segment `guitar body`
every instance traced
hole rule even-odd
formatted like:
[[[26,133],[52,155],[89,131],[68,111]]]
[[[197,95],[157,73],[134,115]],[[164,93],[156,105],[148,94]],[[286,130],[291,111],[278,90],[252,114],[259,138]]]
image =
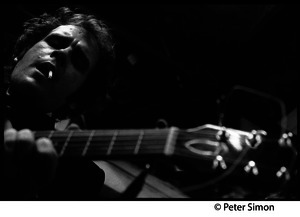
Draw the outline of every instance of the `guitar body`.
[[[135,165],[131,163],[124,161],[94,161],[98,166],[105,171],[105,180],[102,192],[103,199],[119,199],[150,198],[188,198],[188,196],[183,193],[179,189],[167,182],[151,174],[147,174],[143,181],[141,188],[138,192],[134,193],[129,192],[130,195],[126,197],[126,194],[124,197],[124,193],[128,188],[137,178],[144,170]]]

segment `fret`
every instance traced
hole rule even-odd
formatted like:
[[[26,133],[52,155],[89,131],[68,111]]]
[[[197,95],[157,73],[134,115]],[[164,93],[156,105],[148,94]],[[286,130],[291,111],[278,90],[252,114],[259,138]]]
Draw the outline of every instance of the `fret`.
[[[44,137],[46,133],[51,139],[56,149],[60,156],[86,156],[90,158],[95,159],[110,155],[115,156],[127,155],[164,154],[166,142],[170,136],[169,129],[149,129],[139,130],[108,130],[76,131],[46,131],[38,133]]]
[[[178,128],[174,127],[173,127],[169,129],[169,133],[166,143],[164,153],[167,155],[172,155],[174,152],[175,145],[176,139],[178,132]]]
[[[141,130],[137,143],[134,150],[134,151],[135,156],[138,152],[144,135],[144,131],[142,130]]]
[[[65,141],[65,142],[61,150],[60,155],[61,157],[63,155],[66,148],[71,137],[73,133],[73,131],[70,131],[66,140]]]
[[[95,132],[95,130],[91,130],[93,131],[91,132],[87,142],[82,153],[82,156],[85,156],[88,149],[91,141]]]
[[[66,150],[64,152],[64,156],[71,157],[82,156],[83,151],[90,137],[91,133],[90,131],[73,131],[73,133],[68,142],[68,146]]]
[[[111,155],[133,155],[135,147],[136,147],[136,141],[138,140],[139,136],[139,130],[125,130],[123,131],[118,131],[118,136],[116,140],[115,141],[114,146],[112,150]]]
[[[216,135],[219,131],[221,127],[210,125],[203,125],[205,126],[187,130],[181,130],[175,127],[164,129],[146,129],[104,130],[62,131],[44,131],[34,132],[36,139],[43,137],[47,137],[52,140],[55,149],[59,156],[70,157],[86,157],[92,160],[103,159],[115,159],[141,156],[142,159],[148,156],[160,157],[173,155],[178,156],[195,158],[199,157],[203,158],[203,154],[192,152],[186,146],[189,141],[198,140],[198,144],[193,145],[193,147],[203,153],[203,149],[207,149],[206,145],[210,142],[218,142]],[[238,154],[250,147],[244,143],[251,134],[247,132],[239,131],[227,128],[227,131],[230,135],[226,144],[231,148],[230,153],[224,153],[223,159],[235,159]]]
[[[54,132],[53,130],[51,131],[50,132],[50,133],[48,137],[50,140]]]
[[[118,135],[118,131],[116,130],[113,135],[112,139],[110,143],[107,151],[107,155],[110,155],[114,144],[117,136]]]
[[[157,129],[153,130],[145,130],[145,132],[143,136],[143,140],[141,142],[139,150],[139,154],[143,155],[152,154],[163,154],[167,136],[168,130],[168,129]]]
[[[111,140],[113,133],[104,133],[97,131],[96,130],[92,138],[91,139],[89,146],[88,150],[87,148],[86,156],[93,158],[97,157],[98,156],[106,156],[107,150],[111,141]]]
[[[65,141],[66,136],[65,135],[69,132],[53,131],[53,133],[51,133],[51,139],[53,143],[54,148],[55,148],[57,153],[60,153],[62,149],[63,145]]]

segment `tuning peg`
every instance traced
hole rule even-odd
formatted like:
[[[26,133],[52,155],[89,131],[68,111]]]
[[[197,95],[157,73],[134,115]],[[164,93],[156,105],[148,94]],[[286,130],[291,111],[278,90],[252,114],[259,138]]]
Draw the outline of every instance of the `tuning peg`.
[[[277,171],[276,176],[280,179],[284,179],[286,181],[290,180],[290,174],[288,170],[287,171],[286,167],[283,166]]]
[[[226,129],[225,127],[221,127],[223,128],[219,130],[216,135],[216,139],[221,142],[227,142],[229,138],[229,134]]]
[[[249,175],[250,173],[254,175],[258,175],[259,173],[258,169],[255,162],[253,161],[249,161],[248,163],[244,168],[245,172],[246,171]]]
[[[225,170],[227,167],[227,166],[222,156],[221,155],[217,155],[213,162],[213,169],[221,169]]]
[[[292,147],[292,139],[293,135],[290,131],[289,133],[283,133],[281,137],[278,141],[279,145],[282,147]]]
[[[252,130],[250,135],[246,138],[246,142],[250,147],[255,148],[259,145],[260,145],[262,141],[262,137],[267,135],[267,133],[263,130]]]

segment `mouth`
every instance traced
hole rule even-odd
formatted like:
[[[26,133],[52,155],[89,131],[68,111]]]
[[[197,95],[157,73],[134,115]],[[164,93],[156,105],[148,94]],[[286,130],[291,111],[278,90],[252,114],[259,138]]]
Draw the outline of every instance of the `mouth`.
[[[54,79],[56,74],[56,69],[54,65],[50,62],[43,62],[41,63],[36,66],[37,70],[47,78],[50,79]]]

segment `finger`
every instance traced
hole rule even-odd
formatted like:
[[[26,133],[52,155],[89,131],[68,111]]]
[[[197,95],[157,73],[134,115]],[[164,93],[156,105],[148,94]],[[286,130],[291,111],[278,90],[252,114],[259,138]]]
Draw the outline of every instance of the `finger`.
[[[22,129],[24,130],[20,130],[17,134],[17,141],[20,142],[28,144],[30,144],[34,143],[34,136],[31,130],[27,129]]]
[[[50,182],[53,178],[54,177],[58,161],[58,156],[54,148],[51,140],[47,138],[39,138],[36,142],[37,151],[36,160],[36,174],[38,174],[38,176],[36,176],[38,186],[42,187],[43,186]]]
[[[15,129],[11,128],[4,131],[4,151],[8,153],[9,153],[13,152],[15,144],[17,137],[17,131]]]
[[[4,137],[6,150],[10,151],[10,155],[6,154],[6,166],[10,171],[6,170],[6,176],[7,182],[9,186],[13,186],[13,189],[11,188],[12,194],[19,195],[26,195],[31,194],[33,188],[30,184],[31,177],[30,173],[31,167],[31,161],[34,148],[35,148],[34,137],[33,133],[27,129],[19,131],[19,132],[12,128],[4,131]]]
[[[11,129],[12,127],[12,125],[10,121],[8,120],[6,120],[4,124],[4,130]]]
[[[24,130],[20,130],[17,134],[16,141],[16,145],[15,150],[16,154],[20,154],[24,156],[26,155],[30,155],[35,148],[36,148],[34,144],[35,144],[33,132],[28,129],[22,129]]]
[[[17,135],[17,139],[21,141],[30,142],[34,141],[34,136],[32,132],[33,131],[31,131],[28,129],[23,129],[19,131]]]
[[[56,152],[54,148],[51,140],[47,138],[43,137],[41,138],[40,138],[36,141],[37,147],[37,151],[42,154],[49,154],[53,155],[52,154],[56,155]]]
[[[11,128],[4,131],[4,142],[3,147],[4,151],[4,155],[2,155],[3,159],[2,163],[3,163],[1,174],[6,178],[1,180],[5,182],[8,184],[12,184],[14,180],[15,180],[17,175],[16,168],[16,164],[14,158],[14,152],[17,135],[17,131],[15,129]]]

